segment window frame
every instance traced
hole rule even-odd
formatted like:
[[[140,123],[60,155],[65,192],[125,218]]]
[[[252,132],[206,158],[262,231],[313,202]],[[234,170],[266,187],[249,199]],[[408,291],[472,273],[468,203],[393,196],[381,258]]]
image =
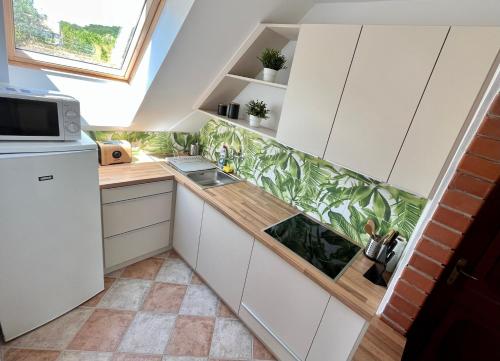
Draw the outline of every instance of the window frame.
[[[129,63],[124,65],[125,70],[122,75],[109,72],[81,67],[34,59],[29,56],[30,51],[17,49],[15,45],[13,11],[13,0],[3,0],[6,44],[9,64],[39,69],[46,69],[99,78],[129,82],[131,81],[146,49],[165,4],[166,0],[151,0],[151,6],[147,9],[146,17],[134,49],[129,49],[126,55],[127,59],[129,52],[132,52]],[[46,57],[52,57],[47,54]],[[98,65],[93,68],[100,67]]]

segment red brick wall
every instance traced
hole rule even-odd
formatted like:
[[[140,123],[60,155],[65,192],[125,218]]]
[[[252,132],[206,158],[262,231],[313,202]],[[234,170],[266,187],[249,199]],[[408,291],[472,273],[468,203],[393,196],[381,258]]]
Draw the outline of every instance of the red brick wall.
[[[462,159],[455,174],[425,230],[408,264],[396,286],[393,294],[382,314],[382,319],[404,335],[413,322],[428,295],[466,232],[482,205],[484,200],[500,177],[500,94],[498,94],[490,107],[488,113]]]

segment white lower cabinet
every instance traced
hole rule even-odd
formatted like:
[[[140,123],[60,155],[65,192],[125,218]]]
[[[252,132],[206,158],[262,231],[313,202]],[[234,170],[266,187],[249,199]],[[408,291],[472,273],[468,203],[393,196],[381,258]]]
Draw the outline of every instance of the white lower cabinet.
[[[196,270],[208,283],[234,312],[238,312],[250,258],[254,241],[252,237],[222,214],[209,205],[205,204],[202,223],[198,256],[197,266]]]
[[[286,350],[289,354],[279,357],[284,360],[305,360],[310,347],[330,297],[328,293],[300,272],[285,262],[282,258],[259,242],[255,242],[239,315],[250,327],[252,322],[260,325],[252,330],[263,340],[271,334],[281,346],[281,351]],[[249,321],[249,317],[254,319]]]
[[[203,215],[204,201],[197,196],[183,185],[178,184],[176,194],[175,215],[174,222],[173,247],[184,259],[192,268],[196,268],[201,224]]]
[[[309,361],[344,361],[349,360],[352,352],[358,341],[361,337],[366,323],[364,319],[335,298],[331,297],[306,360]]]

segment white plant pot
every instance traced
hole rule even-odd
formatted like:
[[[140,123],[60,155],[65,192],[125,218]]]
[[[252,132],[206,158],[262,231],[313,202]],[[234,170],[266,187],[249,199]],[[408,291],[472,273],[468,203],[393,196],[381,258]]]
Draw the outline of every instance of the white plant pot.
[[[263,71],[263,80],[269,82],[275,82],[277,74],[277,71],[273,69],[268,68],[264,68]]]
[[[249,115],[249,122],[251,127],[259,127],[261,123],[262,119],[254,115]]]

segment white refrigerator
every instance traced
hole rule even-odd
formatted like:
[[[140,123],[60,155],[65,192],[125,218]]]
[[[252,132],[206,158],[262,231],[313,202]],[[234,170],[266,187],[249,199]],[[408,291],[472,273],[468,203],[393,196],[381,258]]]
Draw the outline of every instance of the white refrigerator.
[[[10,340],[42,325],[64,314],[103,290],[103,267],[100,198],[98,179],[98,160],[96,144],[83,133],[81,141],[53,142],[0,142],[0,323],[5,341]]]

